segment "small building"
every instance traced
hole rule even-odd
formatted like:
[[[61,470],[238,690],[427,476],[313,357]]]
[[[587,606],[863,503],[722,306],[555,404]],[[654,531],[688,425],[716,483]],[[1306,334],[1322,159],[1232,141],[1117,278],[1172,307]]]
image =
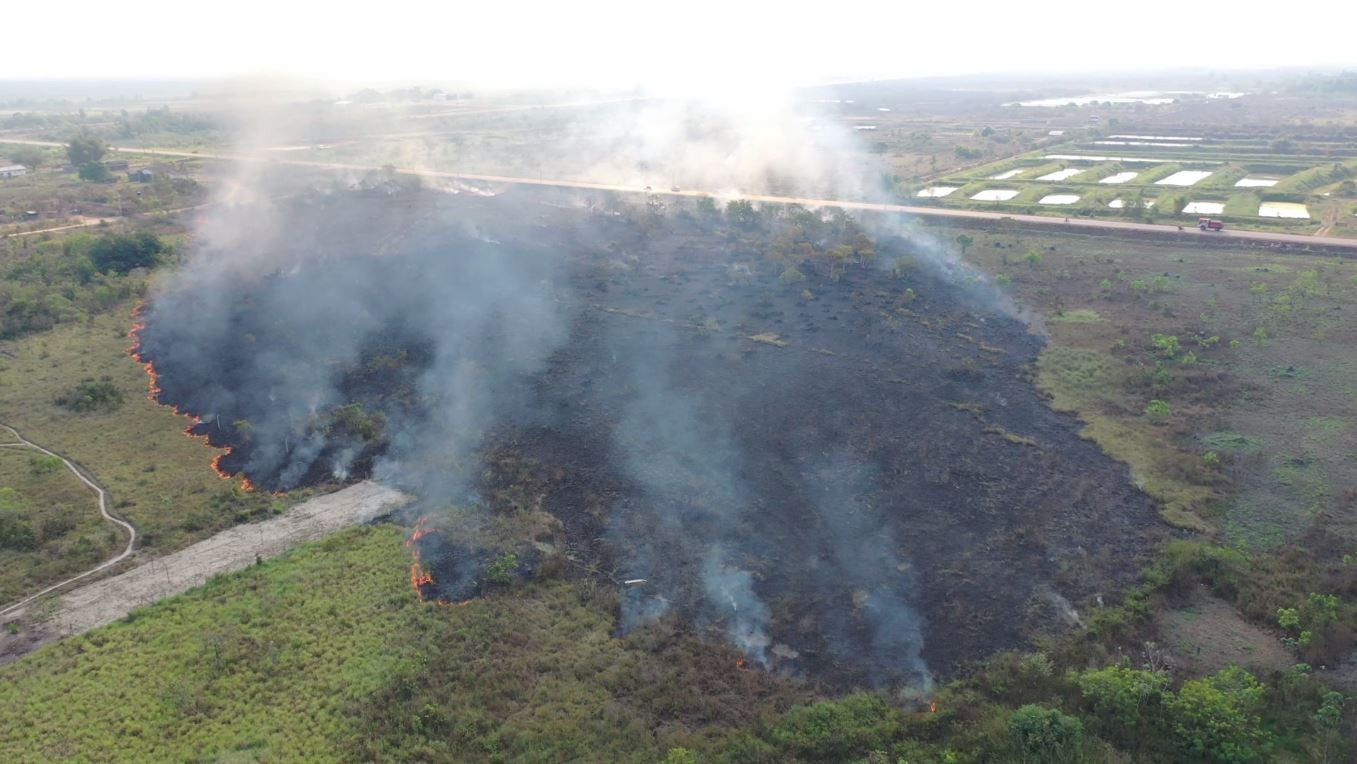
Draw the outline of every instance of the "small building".
[[[152,182],[155,177],[155,173],[152,169],[142,168],[128,173],[128,177],[130,181],[146,183]]]
[[[28,173],[28,168],[22,165],[16,164],[11,165],[0,166],[0,178],[8,178],[24,176]]]
[[[129,168],[129,164],[128,160],[114,160],[103,163],[110,172],[126,172]]]

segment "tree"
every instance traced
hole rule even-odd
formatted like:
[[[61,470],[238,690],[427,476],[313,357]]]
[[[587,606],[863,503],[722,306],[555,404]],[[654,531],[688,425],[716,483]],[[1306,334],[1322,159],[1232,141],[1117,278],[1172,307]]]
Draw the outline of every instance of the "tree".
[[[23,165],[34,170],[44,164],[47,158],[47,152],[42,148],[35,146],[18,146],[6,151],[10,160],[18,164]]]
[[[1057,710],[1030,704],[1016,710],[1009,720],[1009,736],[1020,761],[1036,764],[1050,764],[1079,761],[1083,737],[1083,727],[1080,721]]]
[[[1146,671],[1123,666],[1115,666],[1104,669],[1085,671],[1074,678],[1085,700],[1091,707],[1100,725],[1109,733],[1108,737],[1123,744],[1133,743],[1142,737],[1146,730],[1161,714],[1164,700],[1168,693],[1169,677],[1162,672]]]
[[[98,182],[108,179],[109,173],[106,166],[99,162],[89,162],[79,166],[78,175],[82,180]]]
[[[1178,744],[1188,755],[1223,764],[1242,764],[1260,759],[1268,742],[1268,736],[1261,726],[1260,713],[1266,688],[1250,673],[1240,667],[1230,667],[1210,676],[1185,683],[1168,705]]]
[[[967,251],[974,243],[974,238],[966,234],[958,234],[955,239],[957,243],[961,248],[962,256],[965,257]]]
[[[725,212],[729,220],[734,224],[738,226],[745,227],[752,225],[757,219],[758,215],[751,202],[744,200],[733,200],[727,204]]]
[[[91,163],[100,161],[108,149],[103,140],[86,129],[83,129],[72,138],[67,147],[67,153],[72,165],[81,166]]]
[[[1042,262],[1043,257],[1040,251],[1033,247],[1024,255],[1024,260],[1028,263],[1030,267],[1034,267]]]
[[[90,258],[96,269],[102,272],[126,273],[137,267],[152,267],[159,263],[161,254],[165,251],[165,246],[156,235],[144,231],[133,235],[115,234],[102,237],[91,247]]]

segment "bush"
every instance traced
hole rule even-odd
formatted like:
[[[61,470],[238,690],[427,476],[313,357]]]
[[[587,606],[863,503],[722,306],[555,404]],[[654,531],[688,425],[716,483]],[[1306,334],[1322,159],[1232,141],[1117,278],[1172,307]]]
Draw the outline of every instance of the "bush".
[[[106,235],[95,242],[90,252],[90,258],[95,268],[101,272],[114,272],[124,274],[136,268],[150,268],[158,264],[166,247],[155,234],[143,231],[132,235],[120,234]]]
[[[1108,737],[1124,745],[1131,745],[1146,737],[1146,732],[1160,717],[1170,678],[1163,673],[1136,669],[1124,666],[1114,666],[1105,669],[1085,671],[1074,676],[1074,682],[1080,689],[1083,699]]]
[[[1151,422],[1158,423],[1162,422],[1168,418],[1172,413],[1171,407],[1166,401],[1155,399],[1149,402],[1144,410],[1144,414]]]
[[[790,758],[815,762],[839,762],[851,760],[871,750],[883,748],[901,732],[898,714],[880,695],[851,695],[839,701],[828,701],[792,709],[771,732],[771,742],[785,754],[780,760]]]
[[[1259,717],[1265,689],[1253,675],[1238,667],[1229,667],[1212,676],[1187,682],[1168,704],[1178,745],[1187,754],[1210,761],[1225,764],[1239,764],[1259,760],[1268,742]]]
[[[90,162],[79,166],[78,177],[83,180],[95,182],[103,181],[109,179],[109,172],[106,166],[99,162]]]
[[[29,463],[31,472],[35,475],[41,475],[50,474],[59,470],[65,465],[59,457],[44,455],[35,455],[30,458]]]
[[[117,409],[124,402],[123,394],[107,375],[98,380],[88,379],[81,381],[73,390],[58,397],[55,402],[59,405],[77,412],[109,411]]]
[[[1037,764],[1055,764],[1059,762],[1075,762],[1081,760],[1080,752],[1083,744],[1083,727],[1080,721],[1057,710],[1029,704],[1020,708],[1011,715],[1009,723],[1009,737],[1019,761]]]

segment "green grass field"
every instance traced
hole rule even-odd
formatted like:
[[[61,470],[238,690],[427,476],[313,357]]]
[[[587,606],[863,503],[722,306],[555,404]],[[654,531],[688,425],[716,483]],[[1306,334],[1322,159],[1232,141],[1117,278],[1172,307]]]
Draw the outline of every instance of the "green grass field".
[[[1349,454],[1357,453],[1357,429],[1343,423],[1357,420],[1357,325],[1350,320],[1357,307],[1357,260],[1299,255],[1280,257],[1265,250],[1205,248],[1150,244],[1123,239],[1016,232],[976,234],[969,257],[990,271],[1008,273],[1018,303],[1043,314],[1051,342],[1040,358],[1038,379],[1057,409],[1077,412],[1086,423],[1085,433],[1112,455],[1128,464],[1142,487],[1159,500],[1166,520],[1187,528],[1217,530],[1232,544],[1266,550],[1300,538],[1317,520],[1357,544],[1357,510],[1347,498],[1357,492],[1357,471]],[[1263,447],[1244,454],[1204,445],[1209,434],[1228,430]],[[1168,358],[1151,347],[1154,334],[1179,337],[1181,350]],[[1170,414],[1158,422],[1144,412],[1150,400],[1167,403]],[[1019,260],[1030,247],[1043,252],[1042,262],[1034,268]]]
[[[612,603],[563,580],[539,582],[450,608],[418,602],[408,580],[409,557],[398,528],[386,525],[352,529],[137,612],[123,621],[48,648],[0,671],[0,705],[10,710],[0,728],[0,761],[154,761],[660,761],[670,747],[709,749],[723,744],[737,728],[811,697],[806,690],[762,673],[735,670],[736,651],[662,629],[627,639],[613,638]]]
[[[126,541],[124,534],[99,516],[95,495],[59,461],[29,449],[6,448],[0,451],[0,545],[0,602],[9,602],[41,588],[43,584],[78,573],[95,565],[119,550]]]
[[[153,554],[171,551],[231,525],[276,511],[284,504],[270,496],[240,492],[235,481],[223,480],[210,467],[217,451],[183,434],[189,421],[148,399],[148,378],[143,368],[129,356],[132,303],[124,303],[79,323],[62,324],[50,330],[0,344],[0,421],[16,428],[27,438],[84,466],[109,491],[111,510],[133,523],[141,533],[140,548]],[[83,381],[105,375],[121,394],[122,403],[114,408],[77,412],[56,402]],[[22,566],[0,565],[0,591],[12,594],[41,583],[49,583],[77,566],[75,560],[52,561],[24,572]],[[98,532],[81,515],[81,537],[99,538]],[[82,514],[88,512],[93,501],[86,496],[71,505]],[[79,562],[93,557],[81,552]],[[42,522],[34,513],[29,522]]]

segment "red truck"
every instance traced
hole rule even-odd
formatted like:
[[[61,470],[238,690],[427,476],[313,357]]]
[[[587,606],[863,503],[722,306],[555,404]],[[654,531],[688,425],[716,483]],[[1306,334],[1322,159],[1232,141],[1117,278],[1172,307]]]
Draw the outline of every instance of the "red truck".
[[[1223,223],[1221,220],[1204,217],[1198,219],[1198,226],[1201,231],[1219,231],[1223,230]]]

